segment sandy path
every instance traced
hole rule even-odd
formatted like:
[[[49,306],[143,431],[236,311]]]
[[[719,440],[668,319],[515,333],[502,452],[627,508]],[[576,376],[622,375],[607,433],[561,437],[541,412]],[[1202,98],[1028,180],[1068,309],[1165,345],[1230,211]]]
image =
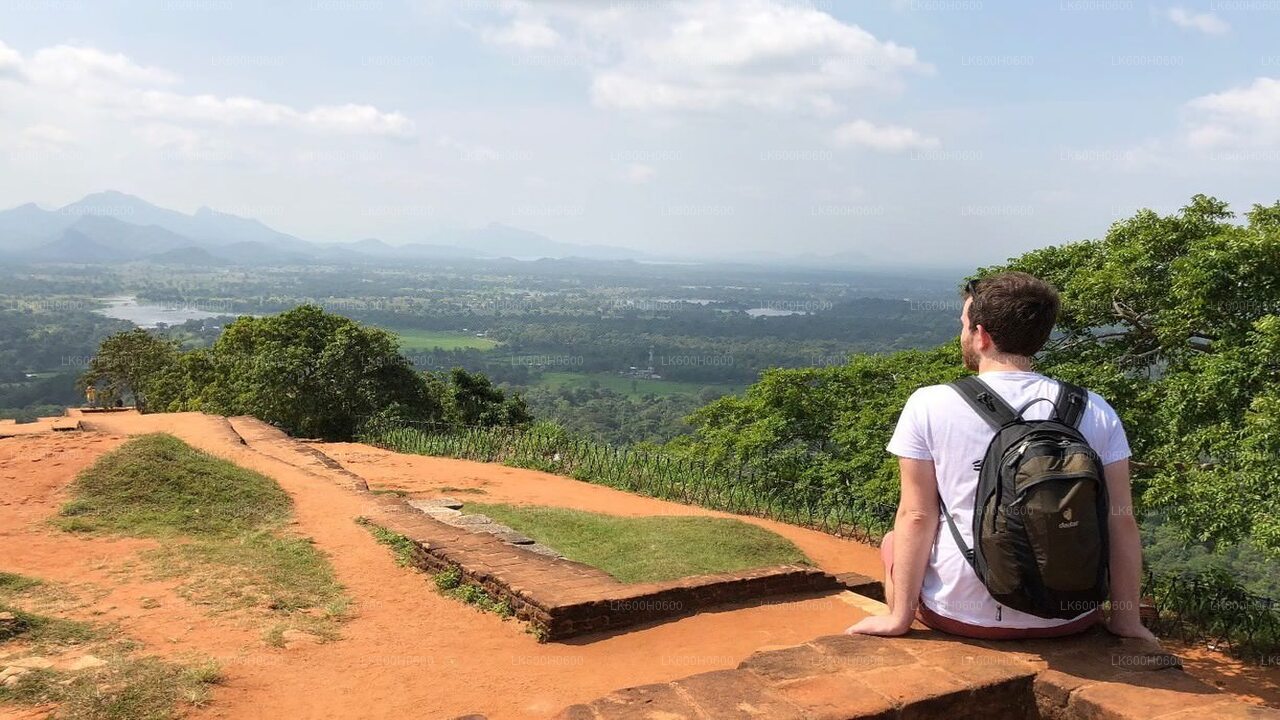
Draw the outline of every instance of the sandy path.
[[[732,667],[761,646],[788,645],[839,631],[863,614],[837,595],[801,600],[775,599],[767,603],[707,613],[625,633],[562,644],[539,644],[514,621],[505,621],[436,594],[421,575],[395,565],[389,553],[352,520],[364,510],[362,499],[334,482],[241,445],[222,419],[187,414],[142,416],[122,415],[94,418],[94,427],[119,435],[165,430],[200,448],[271,476],[295,499],[298,531],[312,537],[329,558],[355,604],[355,617],[343,625],[341,641],[279,650],[261,645],[223,658],[228,683],[215,693],[213,705],[197,714],[203,717],[447,717],[480,711],[495,719],[547,717],[568,704],[585,701],[621,687],[673,679],[706,670]]]

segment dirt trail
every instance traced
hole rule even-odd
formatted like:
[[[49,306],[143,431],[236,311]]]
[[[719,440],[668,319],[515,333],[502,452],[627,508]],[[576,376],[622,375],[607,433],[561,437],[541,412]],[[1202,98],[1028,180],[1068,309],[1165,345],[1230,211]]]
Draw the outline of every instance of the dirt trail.
[[[318,462],[301,468],[271,456],[288,457],[263,438],[249,438],[264,451],[243,445],[224,419],[195,414],[151,415],[118,414],[94,417],[87,425],[98,432],[0,441],[11,462],[0,464],[12,483],[25,487],[30,481],[25,473],[14,473],[26,449],[15,444],[37,442],[53,449],[68,441],[84,445],[78,462],[42,479],[48,500],[26,510],[22,519],[0,526],[13,529],[10,547],[16,551],[34,534],[48,537],[47,552],[27,556],[12,569],[57,580],[75,575],[63,567],[68,556],[101,554],[105,545],[118,562],[147,544],[133,541],[81,540],[31,526],[54,512],[75,472],[126,435],[160,431],[173,433],[194,446],[273,477],[294,498],[298,532],[310,536],[329,557],[354,603],[354,617],[342,625],[340,641],[278,649],[265,646],[257,635],[202,616],[195,617],[183,647],[200,648],[222,659],[227,678],[210,705],[193,716],[226,718],[405,717],[445,718],[483,711],[494,719],[547,717],[570,703],[585,701],[621,687],[673,679],[698,672],[730,667],[761,646],[789,645],[841,630],[863,614],[839,595],[801,600],[775,599],[770,603],[726,609],[615,635],[559,644],[540,644],[517,623],[482,613],[436,593],[423,576],[395,565],[390,553],[352,520],[366,510],[364,501],[329,477]],[[148,653],[169,642],[144,629],[141,618],[129,634],[145,639]],[[175,596],[165,598],[160,610],[187,621]],[[5,505],[0,513],[11,519],[13,506]],[[469,462],[470,472],[489,467]]]

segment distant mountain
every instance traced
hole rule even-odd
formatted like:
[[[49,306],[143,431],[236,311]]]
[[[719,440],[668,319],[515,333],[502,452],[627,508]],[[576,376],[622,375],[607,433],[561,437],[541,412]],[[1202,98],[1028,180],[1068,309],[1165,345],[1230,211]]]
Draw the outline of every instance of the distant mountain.
[[[483,228],[439,233],[429,238],[435,244],[453,246],[468,249],[483,256],[523,258],[539,258],[543,257],[560,258],[571,256],[594,259],[630,259],[643,258],[644,254],[634,250],[619,247],[578,245],[556,241],[537,233],[496,223],[491,223]]]
[[[29,203],[0,213],[0,248],[9,251],[19,251],[47,241],[57,236],[72,225],[78,218],[74,216],[64,215],[42,209],[33,203]]]
[[[25,252],[22,256],[26,260],[53,262],[67,262],[69,258],[74,258],[75,263],[105,263],[118,262],[122,259],[116,250],[95,240],[86,234],[75,229],[66,229],[55,240]]]
[[[147,262],[159,265],[203,267],[221,266],[230,265],[231,261],[214,255],[204,248],[193,246],[185,246],[142,258]]]
[[[89,195],[56,211],[62,215],[111,217],[131,224],[158,226],[203,244],[228,244],[238,242],[257,242],[276,243],[287,246],[307,245],[303,241],[291,235],[274,230],[259,221],[218,212],[204,206],[191,215],[156,206],[138,197],[115,191],[106,191]]]
[[[392,245],[374,237],[339,246],[357,254],[375,258],[413,258],[424,259],[469,258],[480,257],[484,254],[456,246],[415,243],[400,245]]]
[[[503,257],[524,259],[577,257],[596,261],[644,258],[643,253],[619,247],[589,246],[558,242],[535,232],[495,223],[482,228],[435,233],[426,242],[395,245],[373,238],[347,243],[312,243],[274,229],[255,219],[241,217],[203,207],[191,214],[166,209],[129,194],[109,190],[90,195],[53,211],[29,203],[0,213],[0,254],[10,261],[86,263],[107,263],[141,261],[195,265],[281,265],[309,263],[392,263]]]

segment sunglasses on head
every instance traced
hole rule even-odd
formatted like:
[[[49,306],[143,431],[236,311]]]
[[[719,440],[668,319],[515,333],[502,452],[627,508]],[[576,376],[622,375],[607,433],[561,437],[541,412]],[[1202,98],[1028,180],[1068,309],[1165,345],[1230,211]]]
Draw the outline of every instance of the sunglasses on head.
[[[971,279],[966,284],[964,290],[964,294],[968,296],[972,296],[976,297],[977,290],[980,280],[976,279]]]

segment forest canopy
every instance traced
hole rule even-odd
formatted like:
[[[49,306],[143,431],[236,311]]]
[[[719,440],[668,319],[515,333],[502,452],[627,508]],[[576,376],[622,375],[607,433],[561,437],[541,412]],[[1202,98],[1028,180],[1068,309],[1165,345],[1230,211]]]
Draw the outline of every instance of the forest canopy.
[[[1280,203],[1253,207],[1239,224],[1224,202],[1198,194],[1179,212],[1163,216],[1147,209],[1114,224],[1105,237],[1035,250],[999,266],[979,269],[976,278],[1007,270],[1022,270],[1052,281],[1061,290],[1063,306],[1057,333],[1037,359],[1041,372],[1087,386],[1107,398],[1123,418],[1132,447],[1135,495],[1141,508],[1166,515],[1185,541],[1232,543],[1246,540],[1273,556],[1280,556],[1280,349]],[[832,499],[897,501],[896,464],[884,449],[906,397],[919,386],[952,381],[962,373],[956,342],[934,350],[859,356],[843,367],[769,370],[743,394],[721,398],[691,415],[694,435],[673,442],[681,452],[728,463],[750,460],[799,493]]]
[[[242,317],[231,323],[212,346],[182,353],[174,342],[137,328],[105,339],[81,381],[99,388],[106,397],[131,396],[141,411],[201,411],[226,415],[249,414],[276,425],[296,436],[346,440],[354,436],[364,418],[378,416],[423,421],[488,425],[520,424],[530,419],[522,400],[493,386],[485,376],[458,370],[442,375],[418,372],[399,350],[396,338],[382,329],[367,327],[309,304],[273,316]]]

